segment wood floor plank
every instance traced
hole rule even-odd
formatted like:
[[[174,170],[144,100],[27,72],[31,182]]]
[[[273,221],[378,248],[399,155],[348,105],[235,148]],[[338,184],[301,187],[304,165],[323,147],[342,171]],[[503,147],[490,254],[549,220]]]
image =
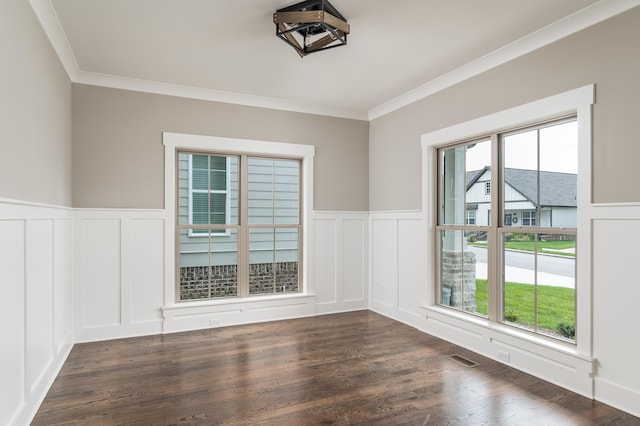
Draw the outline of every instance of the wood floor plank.
[[[598,425],[603,424],[640,425],[640,419],[606,405],[593,401],[369,311],[360,311],[317,317],[83,344],[75,346],[35,417],[32,425],[223,425],[401,425],[485,424],[490,425],[536,424],[561,425]],[[456,353],[480,365],[469,369],[449,357]]]

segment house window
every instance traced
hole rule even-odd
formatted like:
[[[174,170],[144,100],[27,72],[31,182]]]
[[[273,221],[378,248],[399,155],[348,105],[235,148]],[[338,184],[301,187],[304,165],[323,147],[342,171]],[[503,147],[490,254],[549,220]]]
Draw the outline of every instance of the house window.
[[[181,170],[187,168],[188,182],[189,187],[185,188],[186,183],[182,180],[180,189],[184,195],[186,188],[188,194],[187,207],[189,218],[189,224],[196,225],[224,225],[229,223],[230,217],[230,200],[231,162],[236,166],[233,176],[237,176],[237,158],[218,155],[194,154],[183,154],[179,156]],[[217,234],[226,234],[225,229],[203,229],[195,228],[191,230],[191,235],[203,235],[208,233]]]
[[[466,215],[466,224],[469,225],[475,225],[476,223],[476,211],[474,210],[467,210]]]
[[[487,182],[485,182],[485,195],[491,195],[491,182],[489,181]]]
[[[522,211],[522,226],[536,226],[536,214],[535,210],[524,210],[526,211]]]
[[[438,167],[438,194],[439,206],[436,225],[438,262],[437,283],[438,304],[540,335],[575,343],[576,238],[577,230],[576,218],[578,138],[576,117],[571,117],[537,124],[511,132],[495,132],[482,141],[466,141],[437,149]],[[497,216],[485,226],[476,226],[475,211],[471,222],[468,206],[477,192],[472,178],[480,173],[492,177],[483,187],[486,195],[492,181],[499,183],[491,194],[489,209]],[[555,208],[568,218],[562,226],[553,227],[550,222],[539,226],[542,205],[546,208]],[[518,209],[522,208],[522,226],[528,226],[527,232],[518,231]],[[467,218],[464,222],[458,219],[464,212]]]
[[[299,268],[302,254],[301,179],[301,160],[292,158],[261,157],[244,154],[230,154],[178,151],[176,231],[177,251],[177,297],[180,301],[281,293],[295,293],[301,291]]]

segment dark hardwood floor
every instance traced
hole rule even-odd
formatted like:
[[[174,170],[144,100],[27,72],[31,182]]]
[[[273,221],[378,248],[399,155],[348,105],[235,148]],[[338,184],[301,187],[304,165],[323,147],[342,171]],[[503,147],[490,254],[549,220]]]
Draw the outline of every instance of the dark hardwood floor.
[[[640,419],[601,403],[593,401],[369,311],[361,311],[309,318],[76,345],[36,415],[33,425],[79,424],[98,425],[173,425],[177,424],[282,425],[349,424],[412,425],[600,425],[605,424],[640,425]],[[452,354],[459,354],[479,364],[471,369],[451,359]]]

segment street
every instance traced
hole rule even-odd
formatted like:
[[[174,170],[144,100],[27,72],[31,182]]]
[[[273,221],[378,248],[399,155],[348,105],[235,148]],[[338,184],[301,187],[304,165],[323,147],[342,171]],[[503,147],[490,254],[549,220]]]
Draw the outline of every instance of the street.
[[[573,288],[575,284],[575,258],[569,257],[555,256],[539,254],[538,259],[538,284]],[[534,283],[534,253],[507,250],[505,256],[505,281],[524,283]],[[476,254],[476,278],[481,279],[486,279],[487,273],[487,248],[470,246],[466,249]]]

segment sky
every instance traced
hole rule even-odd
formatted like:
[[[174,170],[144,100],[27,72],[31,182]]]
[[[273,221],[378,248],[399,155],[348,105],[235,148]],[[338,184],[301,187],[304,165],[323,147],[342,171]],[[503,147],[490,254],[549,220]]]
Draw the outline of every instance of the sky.
[[[540,130],[540,170],[577,174],[578,167],[577,160],[577,121],[570,122],[544,128]],[[537,164],[536,130],[509,135],[505,136],[505,167],[536,170]],[[466,163],[466,171],[479,170],[490,164],[490,142],[479,142],[473,147],[467,150]]]

